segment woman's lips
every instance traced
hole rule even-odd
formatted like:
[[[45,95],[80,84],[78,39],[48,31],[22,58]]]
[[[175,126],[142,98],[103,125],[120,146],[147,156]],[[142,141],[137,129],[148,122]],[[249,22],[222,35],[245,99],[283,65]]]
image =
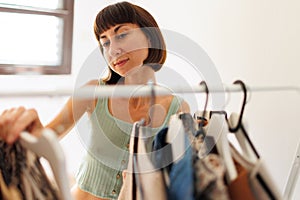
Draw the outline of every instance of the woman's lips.
[[[114,64],[115,67],[121,67],[130,59],[127,58],[125,59],[119,60],[116,62]]]

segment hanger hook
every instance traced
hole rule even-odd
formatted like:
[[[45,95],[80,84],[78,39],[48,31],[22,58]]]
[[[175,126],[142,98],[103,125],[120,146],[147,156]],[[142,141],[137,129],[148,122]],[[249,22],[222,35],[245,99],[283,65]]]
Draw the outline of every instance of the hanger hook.
[[[236,80],[235,82],[234,80],[234,84],[239,84],[241,87],[244,95],[241,109],[239,116],[239,118],[237,126],[235,128],[231,128],[231,131],[235,132],[241,127],[242,123],[242,119],[244,112],[245,106],[247,102],[247,90],[246,86],[244,82],[240,80]]]
[[[201,126],[201,127],[205,125],[205,119],[206,121],[205,115],[206,117],[207,108],[209,97],[209,92],[207,84],[205,81],[201,81],[200,84],[201,86],[202,84],[205,88],[206,98],[203,112],[202,114],[202,118],[200,124],[199,122],[199,126]]]

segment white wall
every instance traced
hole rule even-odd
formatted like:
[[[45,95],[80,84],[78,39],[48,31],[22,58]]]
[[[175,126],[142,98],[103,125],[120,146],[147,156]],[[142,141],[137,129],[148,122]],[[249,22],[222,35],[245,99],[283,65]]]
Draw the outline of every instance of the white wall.
[[[240,79],[250,86],[280,86],[291,85],[300,86],[300,81],[298,77],[300,73],[300,11],[300,2],[296,0],[285,1],[281,0],[271,0],[215,1],[194,0],[182,1],[167,0],[161,1],[134,0],[133,2],[142,6],[152,13],[162,28],[178,32],[197,42],[207,53],[214,63],[223,82],[230,85],[235,79]],[[246,108],[244,118],[248,124],[248,131],[254,143],[261,155],[281,192],[283,192],[294,156],[297,145],[300,139],[298,120],[300,116],[300,93],[281,91],[275,92],[252,92]],[[93,20],[98,11],[108,3],[117,2],[112,0],[108,1],[88,0],[90,1],[76,0],[75,5],[74,34],[73,63],[73,71],[71,76],[15,77],[16,76],[5,77],[1,76],[0,83],[1,87],[20,87],[26,83],[29,87],[46,87],[53,84],[59,87],[73,87],[78,73],[86,59],[97,46],[93,33]],[[46,122],[51,119],[65,101],[65,98],[25,99],[19,99],[13,100],[4,98],[0,100],[0,110],[12,106],[24,104],[38,108],[42,119]],[[74,132],[62,141],[66,151],[70,170],[74,172],[77,168],[78,157],[74,154],[74,149],[81,145]],[[226,107],[229,111],[233,110],[238,111],[241,95],[231,95],[229,103]],[[298,185],[293,199],[300,199],[300,188]],[[173,67],[179,70],[181,66],[177,65]],[[197,84],[201,80],[192,80]]]
[[[241,1],[201,1],[197,0],[181,1],[170,1],[166,0],[158,4],[147,1],[138,1],[154,14],[162,27],[180,32],[194,40],[204,48],[213,61],[224,83],[229,84],[235,80],[240,79],[250,86],[284,86],[291,85],[300,86],[300,62],[299,58],[300,54],[300,2],[295,0],[289,1],[278,0],[250,1],[245,0]],[[252,93],[246,108],[244,119],[248,122],[250,136],[261,155],[280,190],[283,192],[289,171],[296,152],[297,145],[300,139],[298,120],[300,116],[300,93],[279,91],[271,92]],[[240,106],[238,96],[232,95],[232,102],[225,108],[237,111]],[[294,199],[300,199],[299,187],[295,191]]]

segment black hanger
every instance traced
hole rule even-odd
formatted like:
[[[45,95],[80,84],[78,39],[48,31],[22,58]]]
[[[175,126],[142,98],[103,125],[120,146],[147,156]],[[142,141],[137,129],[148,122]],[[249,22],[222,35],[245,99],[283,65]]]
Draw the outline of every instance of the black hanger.
[[[223,110],[217,111],[210,111],[209,116],[210,119],[213,114],[220,114],[224,115],[225,118],[228,125],[228,128],[230,132],[235,133],[240,129],[241,129],[247,141],[257,157],[257,158],[261,158],[260,157],[258,153],[250,139],[243,125],[242,120],[245,108],[247,101],[247,91],[246,86],[243,81],[239,80],[237,80],[233,82],[235,83],[233,84],[237,84],[241,85],[243,92],[244,96],[243,97],[242,106],[239,114],[239,118],[238,123],[236,126],[237,127],[230,127],[229,125],[227,112]],[[256,176],[258,180],[267,193],[269,195],[270,199],[275,199],[275,197],[270,189],[266,183],[263,178],[260,174],[257,174]],[[202,117],[205,117],[207,104],[208,100],[208,91],[206,83],[203,81],[199,84],[202,84],[206,86],[206,90],[207,96],[205,104],[205,109]]]
[[[229,127],[229,130],[232,132],[236,132],[242,125],[242,119],[244,112],[245,106],[247,102],[246,103],[247,99],[247,90],[245,85],[243,81],[239,80],[234,81],[234,84],[240,84],[240,85],[242,88],[244,96],[243,99],[241,110],[239,116],[239,118],[238,123],[236,127]]]
[[[200,84],[200,85],[204,85],[205,89],[206,97],[205,103],[203,111],[202,116],[197,116],[197,120],[201,120],[199,124],[199,128],[204,128],[202,127],[206,124],[204,123],[208,121],[207,120],[205,116],[206,116],[207,108],[209,97],[209,92],[208,87],[205,81],[201,81]]]
[[[193,118],[200,121],[199,124],[197,121],[198,129],[195,133],[195,137],[197,137],[202,134],[203,134],[204,137],[205,135],[203,129],[204,125],[206,125],[207,120],[205,116],[206,116],[208,102],[209,96],[209,91],[207,85],[205,81],[202,81],[198,84],[203,85],[204,85],[206,94],[206,98],[204,107],[203,111],[202,116],[195,115],[197,114],[195,112]]]
[[[229,127],[229,130],[233,133],[237,132],[240,128],[242,131],[242,132],[244,135],[250,146],[259,160],[260,157],[258,153],[250,139],[248,134],[247,134],[246,130],[243,125],[242,120],[242,119],[244,112],[245,106],[247,102],[247,91],[246,86],[244,82],[240,80],[237,80],[233,83],[235,84],[239,84],[242,88],[244,96],[238,122],[237,126],[233,128]],[[262,176],[258,173],[256,176],[261,185],[265,190],[268,195],[269,195],[270,199],[276,199],[273,193],[266,183]]]
[[[207,109],[208,102],[209,96],[209,92],[208,87],[205,81],[201,81],[200,84],[200,85],[204,85],[206,94],[205,106],[204,107],[203,116],[202,116],[205,120],[205,116]]]
[[[235,82],[234,80],[234,84],[239,84],[241,86],[243,93],[244,96],[243,97],[242,106],[239,115],[238,125],[237,123],[236,127],[230,127],[229,125],[229,131],[233,133],[236,133],[240,128],[242,131],[242,132],[244,135],[250,146],[254,152],[258,159],[259,157],[260,159],[260,154],[259,156],[258,152],[255,147],[251,141],[247,132],[243,125],[242,120],[245,108],[245,106],[247,102],[247,91],[246,86],[244,82],[240,80],[236,80]]]
[[[202,84],[205,88],[206,98],[204,107],[203,111],[202,116],[194,116],[194,119],[200,120],[200,122],[198,124],[198,129],[195,133],[195,137],[199,137],[201,134],[203,137],[203,138],[206,150],[207,150],[207,153],[213,153],[218,154],[218,151],[215,144],[217,144],[212,136],[207,136],[205,131],[204,130],[204,126],[205,126],[208,119],[206,119],[207,108],[209,97],[209,92],[208,87],[205,81],[201,81],[200,84],[201,86]],[[209,116],[211,116],[212,111],[210,111]]]

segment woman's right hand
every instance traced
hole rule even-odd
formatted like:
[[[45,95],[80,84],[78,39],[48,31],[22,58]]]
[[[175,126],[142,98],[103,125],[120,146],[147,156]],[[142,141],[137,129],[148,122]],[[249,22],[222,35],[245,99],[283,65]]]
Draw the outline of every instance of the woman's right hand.
[[[19,107],[17,108],[13,108],[5,110],[0,116],[0,137],[8,143],[11,144],[15,142],[19,137],[21,132],[23,131],[27,131],[36,136],[40,135],[42,129],[44,128],[42,124],[39,119],[37,111],[34,109],[26,109],[23,107]]]

